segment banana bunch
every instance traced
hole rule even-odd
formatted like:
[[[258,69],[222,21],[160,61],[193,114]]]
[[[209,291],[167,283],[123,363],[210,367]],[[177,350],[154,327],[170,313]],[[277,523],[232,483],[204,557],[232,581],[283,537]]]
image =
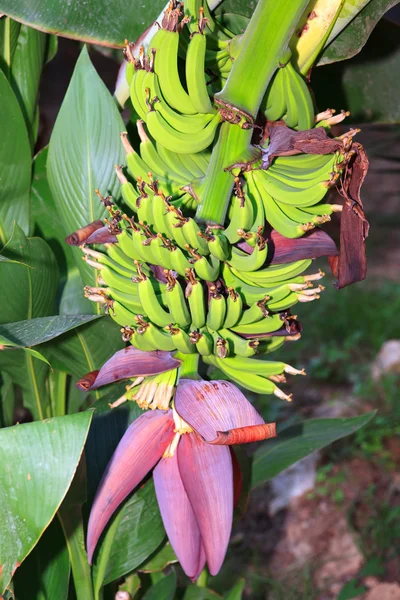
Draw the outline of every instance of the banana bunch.
[[[303,154],[277,157],[266,171],[260,158],[244,168],[219,165],[232,176],[233,190],[224,224],[197,222],[195,212],[207,191],[211,153],[226,113],[213,100],[213,94],[221,88],[240,50],[241,35],[235,35],[211,17],[206,1],[186,0],[183,13],[181,4],[171,0],[160,27],[145,53],[142,47],[138,58],[133,56],[131,45],[127,45],[125,55],[129,61],[127,76],[132,104],[139,117],[137,127],[140,144],[136,151],[123,132],[121,139],[126,155],[127,174],[120,166],[115,167],[125,210],[120,209],[108,198],[102,200],[109,213],[106,225],[113,240],[95,249],[82,244],[83,259],[97,271],[97,286],[84,288],[86,297],[100,304],[121,327],[123,339],[143,351],[164,350],[184,355],[196,354],[236,383],[257,393],[272,393],[281,398],[291,400],[276,384],[285,382],[285,374],[305,374],[282,362],[265,360],[265,356],[300,336],[300,326],[290,310],[297,302],[309,302],[319,298],[324,288],[317,283],[324,274],[320,271],[305,274],[313,260],[305,259],[283,264],[270,264],[264,231],[267,224],[287,238],[297,238],[330,220],[330,215],[342,207],[323,202],[328,189],[338,181],[346,164],[346,156],[341,152],[324,155]],[[307,84],[286,55],[265,94],[265,115],[270,120],[284,119],[291,128],[308,129],[316,125],[312,100]],[[125,396],[135,400],[144,408],[167,407],[172,395],[177,373],[172,372],[132,383]],[[240,116],[229,122],[229,127],[245,128],[247,122]],[[318,125],[329,127],[332,113],[321,113]]]
[[[288,127],[300,130],[304,130],[311,129],[314,125],[314,110],[313,101],[307,83],[301,74],[296,70],[291,61],[291,52],[289,50],[287,55],[282,59],[276,72],[270,83],[265,95],[263,102],[264,111],[266,118],[270,121],[276,121],[283,120]]]

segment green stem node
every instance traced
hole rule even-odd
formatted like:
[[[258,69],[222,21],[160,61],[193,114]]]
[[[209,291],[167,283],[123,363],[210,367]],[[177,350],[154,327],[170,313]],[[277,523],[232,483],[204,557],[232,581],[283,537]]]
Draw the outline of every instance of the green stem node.
[[[230,170],[224,170],[239,162],[251,161],[254,157],[250,150],[250,143],[253,129],[242,129],[240,125],[236,125],[226,122],[222,124],[218,140],[213,149],[209,165],[201,189],[200,203],[196,213],[196,220],[208,223],[223,225],[231,198],[235,178]]]
[[[176,359],[182,360],[182,364],[179,368],[179,379],[185,378],[186,379],[199,379],[198,371],[199,355],[197,354],[184,354],[179,352],[174,355]]]

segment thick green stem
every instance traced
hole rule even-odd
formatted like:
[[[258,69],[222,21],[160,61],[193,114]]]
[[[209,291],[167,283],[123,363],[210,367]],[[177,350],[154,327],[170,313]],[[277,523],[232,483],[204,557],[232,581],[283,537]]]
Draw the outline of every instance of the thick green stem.
[[[225,86],[221,92],[214,98],[228,107],[240,109],[255,120],[262,99],[269,82],[278,66],[280,59],[285,55],[293,32],[309,0],[259,0],[258,4],[241,42],[241,51],[233,66]],[[253,158],[250,147],[253,129],[242,129],[241,124],[232,124],[225,122],[221,127],[218,140],[213,149],[210,163],[201,188],[200,203],[196,213],[196,220],[224,225],[234,183],[232,173],[224,170],[236,163],[245,163]]]
[[[234,183],[234,178],[231,171],[224,170],[230,167],[239,161],[244,162],[253,158],[249,150],[252,133],[251,129],[243,129],[239,126],[224,122],[221,127],[219,138],[213,150],[201,190],[200,202],[196,214],[196,220],[223,225],[231,197]]]
[[[244,35],[239,56],[235,61],[226,83],[221,92],[216,95],[217,99],[242,110],[255,119],[263,96],[270,80],[278,66],[280,58],[285,54],[292,35],[297,24],[308,3],[308,0],[259,0],[258,4]]]
[[[188,354],[176,353],[175,357],[183,361],[179,369],[179,379],[185,378],[186,379],[199,379],[198,371],[199,355],[197,354]]]

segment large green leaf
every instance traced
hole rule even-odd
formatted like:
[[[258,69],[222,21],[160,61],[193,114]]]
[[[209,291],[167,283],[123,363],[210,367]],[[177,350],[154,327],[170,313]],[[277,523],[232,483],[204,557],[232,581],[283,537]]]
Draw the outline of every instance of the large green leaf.
[[[110,582],[135,569],[147,559],[163,541],[165,534],[154,491],[153,483],[151,479],[126,500],[116,512],[99,544],[99,549],[95,555],[94,570],[95,591],[99,590],[102,584]],[[105,398],[94,404],[96,410],[86,449],[89,497],[93,497],[107,465],[119,441],[131,422],[143,413],[135,403],[129,402],[116,409],[110,410],[108,403],[109,399]]]
[[[252,482],[253,488],[273,478],[282,471],[303,458],[343,437],[353,433],[370,421],[375,413],[369,413],[358,417],[344,418],[311,419],[289,427],[281,432],[278,432],[278,437],[274,440],[265,442],[256,452],[254,456],[252,475]]]
[[[12,238],[3,250],[3,255],[22,261],[24,265],[0,262],[0,286],[3,304],[0,319],[1,324],[27,320],[37,317],[47,316],[56,312],[56,292],[58,284],[58,270],[53,253],[45,241],[39,238],[26,238],[21,229],[16,225]],[[35,359],[32,354],[22,350],[0,351],[0,370],[7,372],[22,389],[24,405],[31,410],[36,419],[44,417],[48,398],[45,384],[45,380],[49,366]]]
[[[318,65],[322,65],[348,59],[357,54],[364,46],[377,23],[388,10],[400,2],[397,0],[370,0],[367,4],[365,0],[348,0],[348,10],[337,23],[337,27],[334,28],[322,55],[318,61]],[[351,10],[364,4],[364,8],[350,21],[347,21]]]
[[[35,0],[31,1],[23,0],[0,0],[0,11],[20,21],[40,30],[96,44],[117,47],[123,47],[125,38],[136,40],[141,34],[159,15],[166,3],[165,0],[148,0],[144,2],[137,0],[114,0],[113,2],[89,0],[74,0],[74,2],[59,2],[59,0]]]
[[[11,342],[12,346],[31,347],[46,342],[59,336],[68,331],[76,328],[99,317],[95,315],[57,315],[48,317],[36,318],[29,320],[0,325],[0,344],[6,345]]]
[[[91,63],[86,47],[84,47],[78,60],[68,89],[56,121],[49,145],[47,169],[49,183],[65,234],[66,235],[93,221],[105,217],[106,211],[94,191],[97,187],[103,195],[116,195],[119,186],[114,167],[125,160],[119,135],[125,128],[124,124],[113,99]],[[86,284],[93,283],[95,279],[95,272],[82,261],[82,252],[77,248],[73,248],[76,263]]]
[[[20,104],[21,108],[29,134],[31,143],[33,148],[36,136],[35,126],[35,119],[37,111],[38,92],[41,74],[46,55],[48,40],[48,35],[24,25],[20,29],[17,45],[15,51],[11,69],[11,84],[15,94]]]
[[[68,553],[61,527],[57,519],[53,519],[36,546],[17,571],[13,579],[15,589],[18,600],[41,600],[48,599],[67,600],[69,584],[70,566]]]
[[[89,412],[16,426],[0,430],[0,495],[1,499],[0,526],[0,595],[4,590],[11,578],[14,571],[34,547],[53,518],[67,491],[77,467],[87,435],[91,419],[93,413]]]
[[[0,146],[0,247],[4,245],[12,235],[14,222],[15,220],[25,233],[29,233],[30,218],[29,213],[29,191],[31,175],[31,155],[30,144],[23,115],[17,99],[3,71],[0,71],[0,128],[2,139]]]

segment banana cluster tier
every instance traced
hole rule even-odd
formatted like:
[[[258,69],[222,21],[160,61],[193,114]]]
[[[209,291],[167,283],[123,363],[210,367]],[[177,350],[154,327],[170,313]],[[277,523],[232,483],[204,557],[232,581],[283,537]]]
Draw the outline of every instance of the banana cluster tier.
[[[240,51],[241,33],[229,31],[229,23],[216,23],[203,3],[192,0],[183,6],[172,2],[148,47],[134,56],[134,45],[127,44],[125,54],[132,107],[137,116],[137,143],[130,142],[126,133],[121,136],[126,155],[126,167],[116,167],[122,199],[118,206],[109,198],[101,198],[110,213],[106,222],[92,225],[79,239],[86,262],[97,270],[97,286],[84,288],[87,298],[104,305],[110,316],[121,326],[124,340],[144,351],[163,350],[184,355],[199,354],[204,362],[221,370],[227,378],[256,393],[270,393],[289,398],[277,385],[285,380],[285,373],[301,373],[281,362],[268,361],[267,355],[300,336],[301,327],[291,309],[296,303],[317,300],[324,288],[318,283],[323,273],[312,266],[314,254],[299,258],[296,252],[279,260],[279,253],[271,254],[270,236],[289,241],[293,249],[301,237],[322,226],[339,207],[326,201],[328,189],[338,184],[351,156],[352,135],[341,138],[324,153],[272,154],[270,131],[277,126],[297,132],[320,129],[330,141],[329,126],[345,116],[334,117],[331,110],[316,116],[310,88],[287,52],[266,91],[256,123],[247,115],[213,98],[221,90]],[[235,156],[232,138],[248,135],[251,143],[245,156]],[[219,218],[204,218],[201,208],[210,205]],[[229,154],[221,147],[228,139]]]

